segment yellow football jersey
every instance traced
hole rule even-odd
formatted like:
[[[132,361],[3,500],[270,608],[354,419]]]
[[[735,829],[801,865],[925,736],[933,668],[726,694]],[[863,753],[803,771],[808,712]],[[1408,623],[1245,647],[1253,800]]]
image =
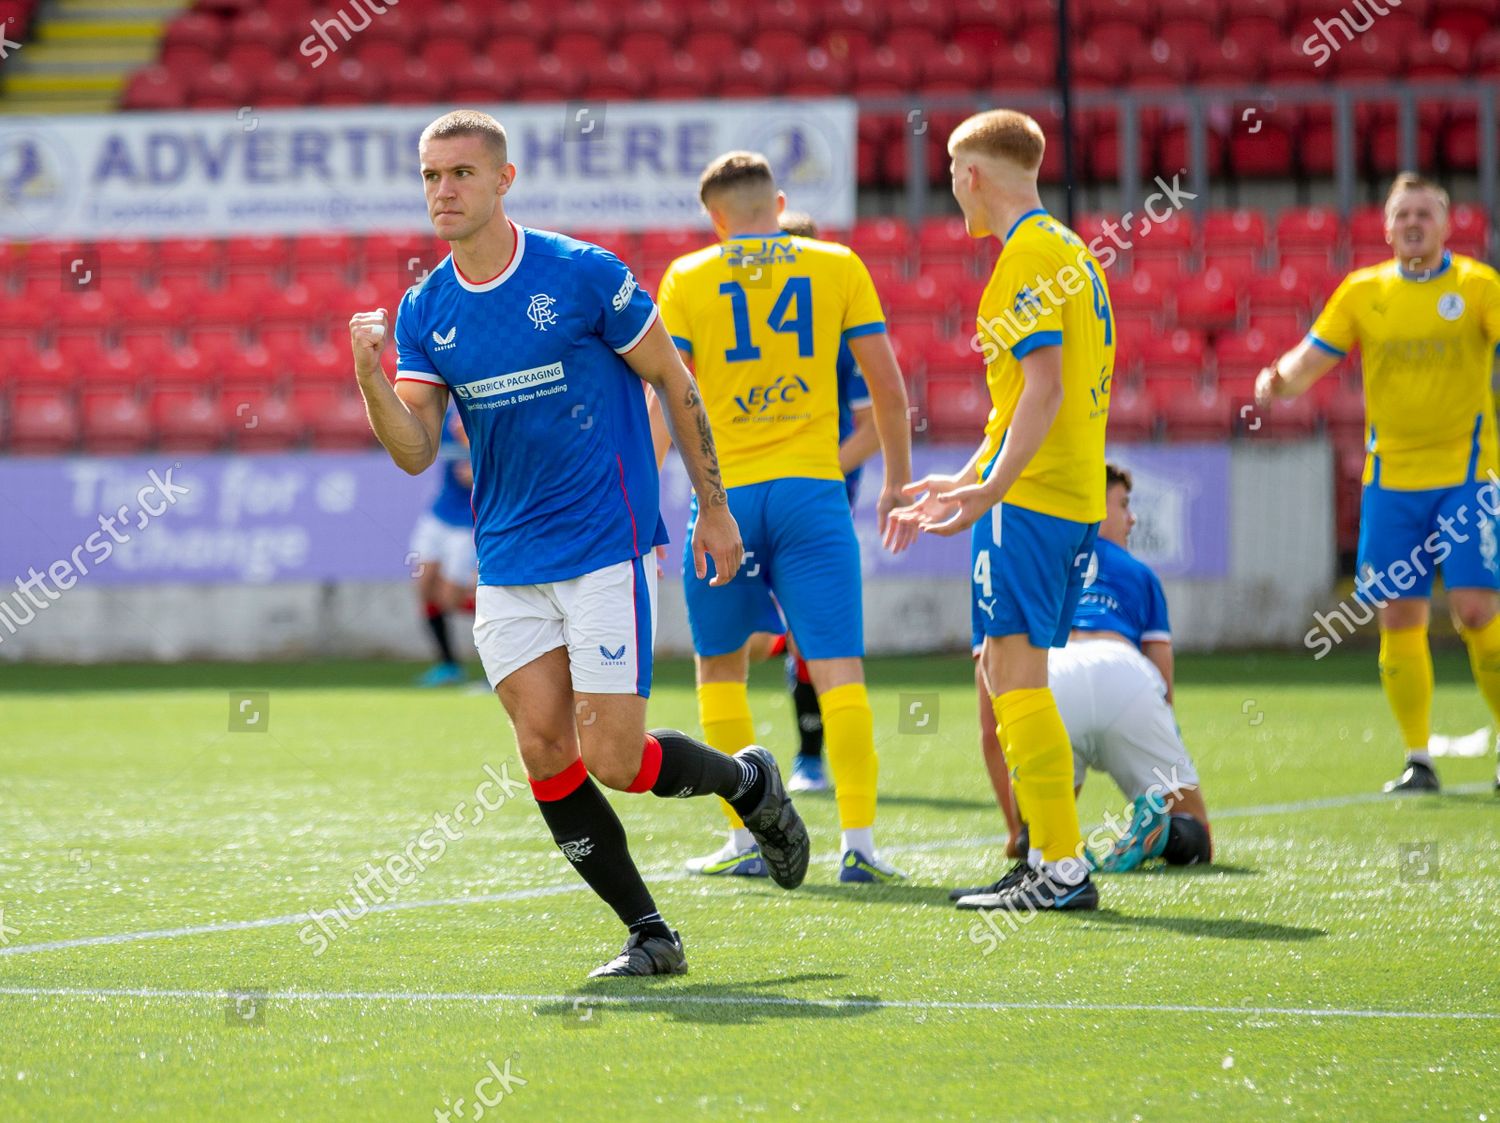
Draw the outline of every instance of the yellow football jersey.
[[[839,465],[837,365],[841,345],[846,339],[886,330],[882,310],[867,268],[847,246],[781,233],[737,237],[677,259],[666,271],[657,297],[662,320],[680,350],[689,353],[714,434],[725,486],[732,487],[791,477],[843,480]]]
[[[1114,316],[1103,271],[1077,235],[1040,208],[1023,215],[1006,236],[1000,257],[981,297],[974,345],[984,353],[988,388],[994,405],[986,427],[982,463],[987,465],[1000,448],[1010,427],[1024,382],[1020,360],[1041,346],[1062,345],[1063,403],[1041,447],[1004,498],[1004,502],[1052,516],[1085,523],[1101,521],[1105,514],[1105,434],[1116,343]]]
[[[1394,261],[1351,272],[1337,288],[1308,334],[1311,344],[1341,358],[1358,342],[1362,352],[1367,450],[1364,481],[1395,490],[1420,490],[1450,487],[1500,469],[1491,381],[1496,345],[1500,338],[1500,277],[1493,268],[1465,256],[1445,254],[1443,265],[1424,280],[1410,276]]]

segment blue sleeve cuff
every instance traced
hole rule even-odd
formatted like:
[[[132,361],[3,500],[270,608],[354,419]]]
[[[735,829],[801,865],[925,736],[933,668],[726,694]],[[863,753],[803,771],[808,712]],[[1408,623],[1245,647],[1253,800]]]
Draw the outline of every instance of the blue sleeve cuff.
[[[1339,358],[1345,357],[1347,352],[1337,348],[1330,344],[1309,333],[1306,338],[1313,346],[1332,356]]]
[[[1060,346],[1063,341],[1063,335],[1061,331],[1040,331],[1021,339],[1010,348],[1012,356],[1017,360],[1022,359],[1034,351],[1046,346]]]
[[[693,350],[691,342],[681,337],[673,335],[671,338],[677,349],[688,354],[692,354]]]
[[[887,329],[885,322],[874,322],[848,328],[843,331],[841,338],[846,341],[850,339],[866,335],[885,333]]]

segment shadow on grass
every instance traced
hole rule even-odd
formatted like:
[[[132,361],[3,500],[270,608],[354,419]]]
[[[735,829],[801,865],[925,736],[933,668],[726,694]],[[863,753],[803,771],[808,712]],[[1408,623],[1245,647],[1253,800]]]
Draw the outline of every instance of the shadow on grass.
[[[1144,875],[1179,877],[1203,877],[1215,875],[1238,876],[1259,876],[1261,871],[1255,868],[1216,863],[1185,866],[1174,866],[1163,863],[1139,872]],[[1108,875],[1116,877],[1130,876],[1129,874]]]
[[[569,1002],[540,1004],[533,1009],[536,1015],[574,1022],[583,1030],[623,1015],[666,1015],[679,1022],[721,1025],[746,1025],[774,1019],[836,1020],[865,1015],[879,1008],[879,996],[855,995],[824,999],[806,999],[779,993],[779,988],[810,982],[834,982],[845,977],[837,974],[812,973],[731,984],[692,983],[669,977],[641,979],[598,979],[585,983],[580,993]]]
[[[1092,923],[1120,927],[1131,927],[1168,931],[1182,935],[1225,939],[1290,942],[1299,942],[1328,936],[1326,929],[1287,925],[1243,919],[1222,919],[1129,915],[1105,908],[1079,917],[1086,928]]]
[[[951,906],[948,896],[948,887],[921,885],[899,882],[892,884],[805,884],[795,891],[799,894],[830,898],[848,902],[893,905],[940,905],[946,908]]]
[[[880,806],[922,808],[940,811],[993,811],[998,817],[999,812],[993,797],[985,799],[963,799],[947,797],[890,793],[882,791],[879,796]],[[796,799],[806,798],[799,794]]]

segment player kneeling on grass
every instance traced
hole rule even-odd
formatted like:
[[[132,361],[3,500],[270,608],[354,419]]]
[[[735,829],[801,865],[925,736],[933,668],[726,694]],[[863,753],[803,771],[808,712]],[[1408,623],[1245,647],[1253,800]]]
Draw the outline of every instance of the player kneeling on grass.
[[[509,715],[540,812],[562,854],[631,931],[623,953],[593,972],[597,976],[676,974],[687,970],[681,939],[663,920],[629,853],[624,828],[593,778],[616,790],[671,798],[718,794],[740,813],[778,885],[793,889],[805,877],[809,840],[768,751],[752,745],[730,757],[674,730],[645,731],[656,614],[656,567],[649,554],[666,538],[642,381],[656,389],[673,432],[693,435],[680,445],[699,505],[690,554],[701,575],[710,557],[723,576],[736,572],[744,550],[720,478],[713,437],[700,397],[648,297],[618,258],[596,246],[509,222],[502,204],[517,175],[500,124],[487,114],[461,110],[438,119],[422,133],[418,154],[431,221],[452,254],[403,296],[396,324],[398,371],[394,388],[379,365],[386,334],[386,310],[358,313],[350,321],[356,372],[374,431],[397,465],[416,475],[437,457],[444,412],[451,389],[471,440],[479,579],[474,637],[488,677]]]
[[[1049,679],[1073,747],[1076,791],[1081,789],[1088,768],[1108,773],[1132,804],[1131,819],[1097,864],[1105,872],[1125,872],[1159,856],[1170,864],[1189,865],[1212,860],[1212,840],[1196,769],[1182,741],[1171,707],[1173,687],[1173,653],[1165,598],[1155,573],[1126,549],[1135,518],[1130,509],[1131,475],[1111,463],[1106,466],[1107,507],[1066,647],[1049,652]],[[984,757],[996,795],[1010,827],[1009,855],[1027,857],[1028,831],[1013,808],[1011,787],[1002,750],[988,723],[981,723]],[[952,890],[951,899],[996,891],[993,887]],[[981,684],[981,705],[989,705]]]

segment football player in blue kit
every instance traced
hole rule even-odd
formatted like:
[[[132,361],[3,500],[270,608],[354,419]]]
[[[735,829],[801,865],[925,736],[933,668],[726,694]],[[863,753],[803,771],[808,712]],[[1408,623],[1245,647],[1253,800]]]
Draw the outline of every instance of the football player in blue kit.
[[[488,114],[463,109],[436,119],[419,138],[420,167],[430,219],[452,253],[403,297],[396,317],[397,378],[393,387],[379,364],[388,322],[385,309],[358,313],[349,322],[356,370],[373,429],[397,466],[418,474],[436,459],[446,402],[453,394],[471,442],[478,577],[475,641],[491,685],[508,713],[540,812],[563,856],[630,930],[623,952],[591,973],[596,976],[674,975],[687,970],[682,941],[661,916],[629,853],[624,828],[598,786],[668,798],[717,795],[729,802],[755,836],[772,877],[786,889],[801,884],[808,862],[808,837],[770,753],[754,744],[730,757],[676,730],[645,730],[657,602],[653,547],[666,541],[644,389],[649,383],[661,401],[699,503],[690,552],[698,574],[734,575],[743,560],[743,543],[727,503],[712,432],[697,389],[648,295],[621,261],[597,246],[511,222],[502,204],[517,179],[502,126]]]

